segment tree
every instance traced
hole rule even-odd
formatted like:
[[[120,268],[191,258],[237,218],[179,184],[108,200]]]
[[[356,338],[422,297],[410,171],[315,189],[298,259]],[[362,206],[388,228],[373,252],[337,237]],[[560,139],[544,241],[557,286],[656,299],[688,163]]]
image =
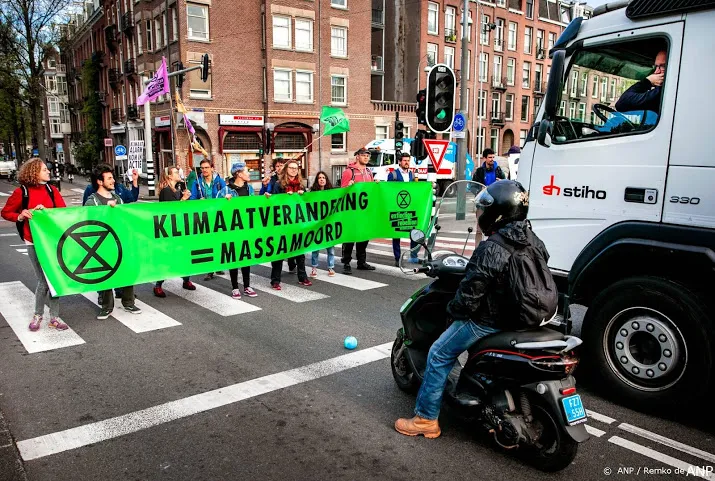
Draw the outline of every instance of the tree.
[[[21,68],[14,59],[12,52],[12,45],[16,40],[13,35],[9,25],[0,19],[0,112],[4,113],[0,117],[0,143],[4,145],[4,150],[7,155],[11,155],[12,149],[14,143],[18,161],[22,162],[25,158],[25,147],[27,135],[26,129],[27,117],[26,100],[22,86],[18,79],[17,71]]]

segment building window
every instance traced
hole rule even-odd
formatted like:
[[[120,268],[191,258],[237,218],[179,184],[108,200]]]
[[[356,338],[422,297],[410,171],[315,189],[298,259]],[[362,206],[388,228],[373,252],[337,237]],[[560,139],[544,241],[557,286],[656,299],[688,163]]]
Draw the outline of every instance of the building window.
[[[502,57],[495,54],[493,61],[493,85],[498,86],[502,86]]]
[[[576,112],[576,102],[570,102],[569,111],[569,118],[573,120],[575,120]]]
[[[491,113],[491,118],[499,118],[501,105],[501,94],[498,92],[492,92]]]
[[[586,104],[584,103],[579,103],[578,109],[578,113],[579,117],[578,118],[582,121],[586,120],[585,119],[585,114]]]
[[[529,119],[529,115],[530,97],[528,96],[522,96],[521,115],[520,119],[522,120],[520,121],[527,122]]]
[[[347,8],[347,0],[331,0],[331,6],[345,9]]]
[[[572,72],[571,85],[571,96],[575,97],[577,94],[578,83],[579,77],[579,72],[575,70]]]
[[[588,74],[589,73],[585,72],[582,74],[581,83],[581,96],[586,98],[587,94]]]
[[[466,112],[469,112],[470,110],[470,105],[472,100],[471,97],[471,89],[469,88],[467,88],[467,97],[466,108]]]
[[[68,90],[66,77],[62,76],[58,76],[60,77],[57,77],[57,91],[59,95],[66,95],[68,94]]]
[[[494,152],[498,152],[499,130],[498,128],[493,128],[491,129],[490,138],[490,147]]]
[[[537,50],[537,56],[540,56],[540,58],[544,58],[544,31],[539,29],[537,32],[536,42]]]
[[[56,77],[53,75],[49,75],[45,77],[45,85],[47,90],[52,93],[57,93],[57,84]]]
[[[331,134],[331,151],[336,152],[346,152],[346,133],[340,133],[338,134]]]
[[[533,27],[525,27],[524,40],[524,53],[528,54],[532,54]]]
[[[615,79],[611,79],[610,90],[610,94],[609,96],[610,100],[614,100],[616,96],[616,79],[614,78]]]
[[[497,0],[496,2],[497,6],[504,8],[506,8],[506,0]]]
[[[163,40],[162,28],[161,17],[159,16],[154,19],[154,28],[156,40],[155,50],[160,50],[162,47],[162,38]]]
[[[163,35],[163,37],[164,45],[168,45],[169,42],[168,37],[168,30],[167,15],[165,11],[162,15]]]
[[[520,148],[523,148],[525,145],[528,133],[528,131],[526,130],[520,130]]]
[[[534,97],[534,108],[533,113],[534,111],[534,116],[538,115],[538,112],[540,108],[542,101],[542,97]]]
[[[546,90],[542,84],[543,78],[543,64],[535,64],[535,75],[534,90],[538,92],[543,92]]]
[[[456,9],[453,7],[447,7],[445,10],[445,40],[456,41]]]
[[[508,50],[515,51],[517,48],[518,24],[514,22],[510,22],[509,25],[508,40],[508,44],[507,46]]]
[[[522,85],[523,88],[530,88],[530,79],[531,63],[529,62],[523,62],[523,66]]]
[[[332,104],[343,105],[347,104],[346,87],[346,77],[344,76],[333,75],[331,78],[331,100]]]
[[[192,4],[187,4],[187,16],[188,36],[190,40],[209,40],[209,27],[208,8],[207,6]]]
[[[504,47],[504,30],[505,22],[502,18],[497,18],[496,21],[495,42],[494,45],[495,50],[503,51]]]
[[[489,57],[488,53],[481,52],[480,56],[479,75],[479,81],[485,82],[487,81],[488,67]]]
[[[452,69],[454,69],[454,57],[455,49],[452,47],[445,47],[444,56],[444,63]]]
[[[438,44],[427,43],[427,58],[428,66],[434,66],[438,61]]]
[[[484,141],[486,128],[478,129],[477,140],[477,145],[476,152],[478,152],[480,156],[484,149]]]
[[[531,19],[533,19],[533,16],[534,4],[533,0],[526,0],[526,8],[525,15],[526,13],[526,18]]]
[[[288,102],[292,101],[292,71],[288,70],[274,69],[274,100],[280,102]]]
[[[136,32],[137,36],[136,38],[136,42],[138,53],[138,54],[142,54],[143,52],[144,47],[142,35],[142,26],[140,21],[137,25]]]
[[[482,15],[482,20],[480,36],[480,41],[482,45],[489,45],[490,31],[488,28],[490,17],[487,15]]]
[[[62,135],[60,119],[58,118],[51,118],[50,121],[51,135]]]
[[[505,97],[505,120],[513,120],[514,104],[514,94],[508,93]]]
[[[51,115],[59,115],[59,102],[57,98],[53,96],[52,96],[48,98],[48,114]]]
[[[439,6],[437,3],[429,2],[428,5],[428,23],[427,30],[428,34],[438,35],[439,10]]]
[[[201,79],[201,70],[195,70],[188,73],[188,77],[190,81],[190,98],[211,98],[211,88],[212,84],[211,75],[212,77],[211,71],[213,67],[210,67],[207,81],[203,82]],[[198,59],[190,61],[190,66],[199,65],[200,63],[200,56]],[[211,62],[213,63],[213,58],[211,58]]]
[[[178,15],[176,7],[171,9],[172,23],[172,40],[177,42],[179,33],[178,28]]]
[[[592,98],[598,98],[598,95],[599,77],[596,75],[593,76],[592,85]]]
[[[516,60],[513,58],[509,58],[507,64],[507,84],[511,86],[515,85],[515,68]]]
[[[472,24],[471,11],[470,13],[469,11],[466,34],[463,26],[460,21],[462,36],[466,36],[467,41],[471,42],[471,22]]]
[[[563,99],[560,103],[559,116],[564,117],[566,113],[566,101],[564,100]]]
[[[313,24],[312,20],[302,19],[295,18],[295,50],[313,52]]]
[[[384,140],[389,138],[389,126],[379,125],[375,127],[375,139],[378,140]]]
[[[607,93],[608,81],[607,77],[602,77],[600,97],[602,101],[606,101]]]
[[[282,48],[291,49],[291,17],[283,16],[273,15],[273,48]]]
[[[147,52],[149,52],[153,51],[152,42],[152,21],[147,19],[146,24],[146,48]]]
[[[296,102],[301,103],[313,103],[313,72],[300,71],[296,71]]]
[[[556,34],[552,32],[551,31],[548,35],[548,49],[550,50],[554,47],[556,40]]]
[[[55,69],[56,67],[56,59],[53,57],[52,57],[48,59],[48,63],[47,64],[49,69]]]
[[[466,66],[467,74],[467,80],[470,80],[471,78],[471,52],[469,49],[467,52],[467,68]]]
[[[478,116],[482,118],[486,117],[486,98],[487,92],[484,90],[480,90],[479,94],[478,103]]]
[[[335,57],[347,57],[347,28],[343,27],[337,27],[333,26],[331,29],[331,55]]]

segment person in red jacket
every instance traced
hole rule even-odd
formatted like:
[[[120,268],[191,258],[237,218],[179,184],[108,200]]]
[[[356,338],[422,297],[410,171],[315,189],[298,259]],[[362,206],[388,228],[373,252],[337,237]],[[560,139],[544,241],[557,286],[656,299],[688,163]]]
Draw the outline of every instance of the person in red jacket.
[[[34,211],[46,208],[61,207],[67,207],[60,193],[55,187],[48,184],[51,178],[50,170],[40,158],[32,158],[23,164],[20,168],[18,179],[22,187],[15,190],[9,198],[0,215],[5,219],[11,222],[21,223],[24,241],[28,248],[28,255],[36,274],[38,280],[35,295],[35,313],[29,326],[30,331],[38,331],[42,324],[46,297],[48,300],[50,312],[49,328],[64,330],[69,327],[59,318],[59,298],[49,295],[49,288],[36,254],[29,223]],[[27,208],[23,209],[23,188],[27,190],[28,196]]]

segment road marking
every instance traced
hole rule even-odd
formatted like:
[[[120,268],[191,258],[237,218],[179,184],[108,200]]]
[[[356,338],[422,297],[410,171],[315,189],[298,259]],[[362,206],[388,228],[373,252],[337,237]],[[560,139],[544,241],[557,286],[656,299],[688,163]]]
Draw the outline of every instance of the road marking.
[[[381,274],[399,278],[403,279],[421,280],[425,278],[421,276],[415,279],[415,276],[404,274],[399,267],[390,266],[377,263],[373,263],[376,268],[375,272]],[[319,256],[320,260],[327,264],[327,254],[321,253]],[[340,258],[336,256],[336,263],[340,266]],[[394,259],[393,253],[389,253],[389,256]],[[320,275],[319,279],[321,279],[325,276]],[[367,249],[367,253],[371,251],[371,249]],[[417,264],[411,264],[409,265],[417,266]]]
[[[619,446],[647,457],[667,465],[684,470],[685,472],[689,472],[693,475],[708,480],[714,479],[712,473],[708,472],[698,472],[693,465],[646,447],[617,436],[612,436],[608,441]]]
[[[0,312],[23,345],[29,354],[82,344],[86,342],[70,328],[63,331],[48,328],[49,318],[47,306],[44,314],[45,320],[40,330],[35,332],[30,331],[28,326],[33,316],[35,297],[34,293],[20,281],[0,283]]]
[[[585,428],[588,433],[594,436],[598,437],[602,437],[606,432],[596,428],[589,425],[585,425]]]
[[[390,357],[392,342],[390,342],[298,368],[265,376],[159,405],[135,412],[18,442],[17,446],[23,460],[28,461],[116,438],[125,435],[258,396],[331,375]]]
[[[225,317],[261,310],[261,308],[241,300],[232,299],[230,295],[221,293],[198,284],[194,284],[197,290],[191,291],[182,288],[183,281],[179,279],[166,280],[163,284],[163,289],[213,312]]]
[[[73,188],[69,190],[80,194],[84,194],[85,190],[86,189]]]
[[[11,196],[11,194],[3,193],[5,192],[0,192],[0,196],[7,197]]]
[[[299,303],[313,301],[331,297],[307,288],[301,288],[284,282],[281,286],[281,291],[274,290],[270,285],[270,279],[256,274],[251,274],[250,281],[251,286],[254,290],[277,296],[293,302]],[[217,276],[230,281],[230,276],[227,274]],[[239,282],[242,279],[239,271]]]
[[[588,410],[586,410],[587,415],[591,418],[595,420],[609,425],[615,422],[616,422],[616,420],[607,416]]]
[[[387,284],[382,283],[348,275],[341,274],[336,272],[335,276],[331,277],[325,275],[318,278],[316,280],[345,287],[356,290],[363,291],[377,288],[387,286]],[[288,272],[287,262],[283,262],[283,272]],[[271,263],[264,263],[263,266],[271,267]]]
[[[621,423],[618,427],[623,430],[642,437],[651,440],[693,456],[697,457],[710,462],[715,463],[715,455],[684,444],[638,427],[625,423]]]
[[[135,305],[142,310],[142,314],[133,314],[124,310],[120,299],[115,299],[115,305],[113,310],[111,316],[136,333],[141,333],[182,325],[179,322],[157,310],[143,302],[135,299]],[[99,308],[97,292],[80,294]]]
[[[7,237],[17,235],[17,233],[2,233],[1,235],[0,233],[0,237]],[[4,219],[3,220],[4,222]]]

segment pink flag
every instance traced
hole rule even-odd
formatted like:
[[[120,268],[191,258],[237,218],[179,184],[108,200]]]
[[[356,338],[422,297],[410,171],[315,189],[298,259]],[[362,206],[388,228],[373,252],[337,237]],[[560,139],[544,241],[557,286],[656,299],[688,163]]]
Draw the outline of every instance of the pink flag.
[[[154,76],[147,85],[145,90],[137,99],[137,105],[143,105],[147,102],[153,101],[161,95],[170,93],[170,86],[168,76],[168,72],[166,63],[166,59],[162,56],[162,63],[160,67],[156,72]]]
[[[184,122],[187,129],[190,134],[195,135],[195,130],[191,122],[191,121],[186,114],[183,114]]]

